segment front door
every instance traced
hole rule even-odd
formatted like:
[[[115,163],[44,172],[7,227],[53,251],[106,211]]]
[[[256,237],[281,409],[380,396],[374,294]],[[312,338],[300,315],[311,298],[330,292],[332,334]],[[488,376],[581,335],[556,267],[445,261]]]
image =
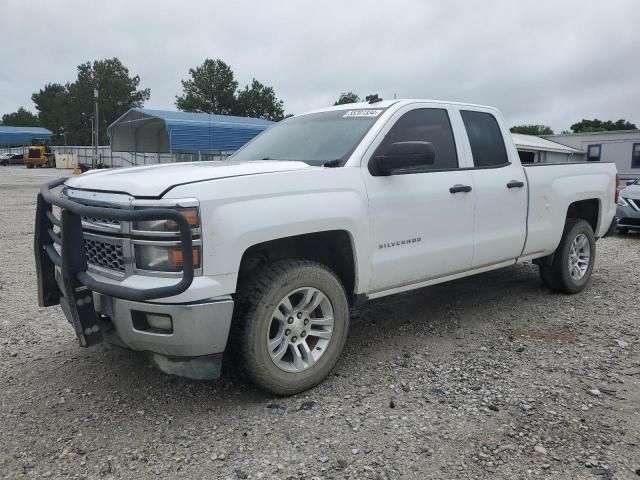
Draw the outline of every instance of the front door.
[[[398,111],[381,133],[382,139],[371,158],[385,150],[391,143],[405,141],[424,141],[432,143],[436,154],[434,164],[414,171],[406,171],[388,176],[373,176],[364,165],[363,174],[369,202],[370,224],[372,243],[372,265],[371,292],[380,291],[458,272],[471,268],[473,249],[474,201],[473,179],[471,170],[461,170],[455,136],[451,126],[449,108],[418,108],[412,106]]]

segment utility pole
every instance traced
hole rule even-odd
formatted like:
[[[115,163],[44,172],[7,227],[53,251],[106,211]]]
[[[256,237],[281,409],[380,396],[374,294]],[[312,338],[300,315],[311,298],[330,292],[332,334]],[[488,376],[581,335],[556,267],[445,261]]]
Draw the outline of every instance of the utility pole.
[[[66,132],[64,127],[63,126],[60,130],[59,134],[63,136],[64,146],[66,151],[67,142],[66,144]]]
[[[99,126],[98,128],[99,123],[98,98],[98,85],[96,81],[96,85],[94,89],[95,116],[94,125],[95,136],[94,149],[94,164],[94,169],[98,162],[99,130]]]
[[[92,166],[91,164],[92,168],[94,164],[95,149],[94,144],[95,140],[94,127],[94,117],[92,116],[90,117],[91,129],[91,150]],[[83,149],[84,156],[86,156],[86,149]]]

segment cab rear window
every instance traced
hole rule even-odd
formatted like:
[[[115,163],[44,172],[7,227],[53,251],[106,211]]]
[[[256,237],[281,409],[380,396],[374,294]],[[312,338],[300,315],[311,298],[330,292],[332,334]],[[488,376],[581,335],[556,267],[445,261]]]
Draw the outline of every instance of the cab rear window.
[[[470,144],[475,168],[486,168],[503,166],[509,164],[507,153],[503,137],[496,119],[492,114],[484,112],[472,111],[461,111],[461,115],[464,123]]]

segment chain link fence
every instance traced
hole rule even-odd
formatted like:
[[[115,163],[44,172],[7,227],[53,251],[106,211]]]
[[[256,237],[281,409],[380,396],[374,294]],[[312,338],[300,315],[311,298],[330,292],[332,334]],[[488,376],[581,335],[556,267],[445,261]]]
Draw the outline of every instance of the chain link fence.
[[[74,156],[75,162],[79,165],[104,168],[123,167],[182,162],[209,161],[222,161],[229,157],[233,152],[187,152],[165,153],[121,152],[113,152],[110,146],[102,146],[98,147],[98,156],[94,162],[95,148],[90,146],[53,146],[52,149],[56,154],[70,154]]]

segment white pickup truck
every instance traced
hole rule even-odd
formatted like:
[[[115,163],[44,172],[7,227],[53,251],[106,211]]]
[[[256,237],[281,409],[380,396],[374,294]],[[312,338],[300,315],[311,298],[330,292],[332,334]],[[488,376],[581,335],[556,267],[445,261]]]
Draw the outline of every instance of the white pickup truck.
[[[595,258],[596,240],[607,232],[616,210],[617,183],[615,165],[608,163],[571,163],[522,166],[502,114],[495,108],[437,101],[373,99],[369,102],[338,106],[291,117],[266,130],[226,161],[174,164],[93,172],[44,184],[38,198],[35,246],[40,306],[61,305],[84,347],[104,340],[149,354],[153,363],[165,372],[197,379],[218,378],[224,352],[259,386],[280,396],[299,392],[318,384],[333,368],[345,343],[349,327],[349,307],[355,303],[532,260],[539,265],[542,280],[553,292],[578,293],[588,284]]]

